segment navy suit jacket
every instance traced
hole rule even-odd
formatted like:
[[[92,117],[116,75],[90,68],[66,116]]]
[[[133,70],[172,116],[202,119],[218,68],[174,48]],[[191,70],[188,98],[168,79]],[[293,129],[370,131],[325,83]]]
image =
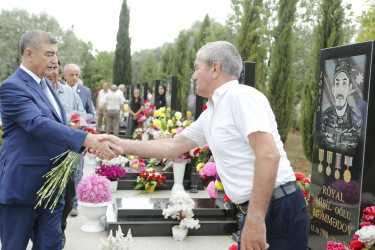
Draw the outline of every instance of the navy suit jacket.
[[[95,114],[94,109],[91,98],[91,91],[89,88],[77,83],[77,89],[76,91],[77,93],[80,97],[82,101],[83,106],[86,112],[86,113],[90,115],[89,120],[91,121],[95,120]]]
[[[55,110],[40,86],[32,77],[20,68],[16,72],[3,82],[0,88],[0,112],[2,117],[3,127],[3,143],[0,152],[0,203],[5,204],[16,204],[35,205],[37,197],[36,193],[42,186],[46,179],[42,177],[55,166],[50,159],[68,150],[79,152],[88,133],[67,127],[66,115],[63,107],[50,82],[47,80],[51,92],[54,96],[61,110],[61,118],[57,115]]]

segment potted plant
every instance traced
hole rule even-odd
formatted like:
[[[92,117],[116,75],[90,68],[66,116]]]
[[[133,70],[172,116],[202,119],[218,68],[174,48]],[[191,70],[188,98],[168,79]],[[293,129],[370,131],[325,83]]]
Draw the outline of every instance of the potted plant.
[[[125,169],[120,166],[116,165],[111,165],[113,166],[100,164],[100,168],[95,169],[95,173],[99,175],[99,176],[103,176],[107,178],[111,181],[111,188],[112,192],[116,192],[118,184],[118,179],[126,176],[126,172]]]
[[[185,193],[177,193],[173,194],[170,200],[172,204],[167,207],[169,208],[163,209],[163,214],[165,218],[172,217],[170,218],[176,219],[180,221],[179,225],[174,226],[171,230],[175,240],[181,241],[185,238],[187,234],[188,228],[194,229],[198,229],[200,226],[198,219],[193,219],[194,214],[192,210],[194,209],[195,204],[188,194],[184,192]]]
[[[111,192],[111,185],[109,179],[103,176],[98,176],[92,173],[92,175],[84,177],[78,185],[76,191],[78,203],[80,206],[82,213],[86,216],[88,220],[85,224],[81,226],[81,230],[87,232],[100,232],[105,230],[105,228],[100,221],[100,219],[105,213],[107,209],[107,205],[112,201]]]
[[[137,178],[137,183],[134,189],[136,190],[141,188],[143,187],[146,189],[141,191],[136,195],[147,192],[152,192],[156,189],[154,188],[158,185],[162,185],[165,186],[166,180],[166,178],[163,173],[159,173],[152,169],[153,168],[149,168],[145,170],[140,172],[138,177]]]

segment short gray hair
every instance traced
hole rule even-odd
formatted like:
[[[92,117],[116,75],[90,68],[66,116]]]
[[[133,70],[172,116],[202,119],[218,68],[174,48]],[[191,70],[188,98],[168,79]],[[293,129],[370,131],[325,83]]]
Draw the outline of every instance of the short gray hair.
[[[211,66],[214,62],[218,62],[221,66],[224,72],[229,76],[235,78],[239,78],[242,70],[243,65],[241,57],[238,51],[233,44],[225,41],[218,41],[214,42],[208,43],[202,47],[198,50],[197,54],[203,62],[206,62],[208,66]]]
[[[124,84],[120,84],[118,87],[118,89],[122,89],[122,87],[125,91],[125,85]]]
[[[114,92],[117,90],[117,87],[114,83],[112,86],[111,84],[110,90]]]
[[[57,41],[52,34],[42,30],[30,30],[25,33],[21,38],[20,43],[20,51],[21,55],[23,55],[26,48],[28,48],[28,47],[37,51],[41,48],[41,43],[57,44]]]
[[[74,65],[78,67],[78,68],[80,72],[80,68],[77,64],[69,63],[71,64],[66,64],[64,67],[64,73],[66,73],[68,69],[71,65]]]

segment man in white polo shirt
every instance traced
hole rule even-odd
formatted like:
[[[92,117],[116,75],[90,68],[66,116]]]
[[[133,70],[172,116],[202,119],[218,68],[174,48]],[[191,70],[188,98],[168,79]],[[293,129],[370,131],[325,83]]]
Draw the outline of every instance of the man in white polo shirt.
[[[239,245],[239,249],[307,249],[309,222],[305,201],[301,191],[295,182],[295,176],[286,155],[278,132],[274,114],[266,98],[262,93],[251,87],[239,84],[238,80],[242,67],[242,60],[237,50],[231,43],[220,41],[204,45],[197,53],[197,58],[194,65],[195,71],[192,77],[196,84],[197,94],[208,99],[207,108],[200,116],[198,120],[194,122],[179,135],[171,139],[148,141],[122,140],[115,137],[107,136],[111,141],[121,147],[125,153],[133,155],[164,158],[173,158],[197,146],[209,145],[214,157],[218,173],[223,183],[225,192],[232,201],[237,204],[242,212]]]

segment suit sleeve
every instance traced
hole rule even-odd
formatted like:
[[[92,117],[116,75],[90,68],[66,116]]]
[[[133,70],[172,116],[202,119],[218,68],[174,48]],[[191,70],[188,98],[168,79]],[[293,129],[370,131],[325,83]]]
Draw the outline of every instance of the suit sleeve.
[[[72,129],[51,118],[46,115],[46,110],[50,108],[39,98],[37,98],[26,91],[26,86],[11,82],[2,83],[0,90],[0,104],[3,115],[12,120],[16,124],[22,128],[28,133],[31,134],[41,140],[44,140],[50,143],[65,147],[70,150],[78,153],[88,133]]]

